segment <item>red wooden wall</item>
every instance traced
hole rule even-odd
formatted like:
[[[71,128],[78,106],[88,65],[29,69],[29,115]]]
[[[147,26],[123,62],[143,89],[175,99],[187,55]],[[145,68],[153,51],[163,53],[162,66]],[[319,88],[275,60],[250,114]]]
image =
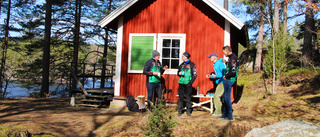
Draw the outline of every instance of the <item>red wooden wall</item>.
[[[135,97],[139,95],[143,95],[147,96],[146,81],[146,76],[142,74],[127,74],[128,66],[128,57],[129,37],[129,33],[182,33],[186,34],[186,52],[190,52],[191,56],[190,60],[196,64],[197,68],[198,76],[193,86],[195,88],[199,85],[200,93],[204,94],[214,87],[213,82],[205,78],[205,75],[213,71],[213,66],[208,57],[207,57],[210,53],[215,52],[221,57],[223,57],[222,47],[224,46],[224,25],[225,19],[201,1],[195,0],[152,0],[148,1],[139,2],[124,14],[123,39],[121,72],[121,79],[120,96],[125,96],[132,95]],[[166,86],[174,91],[166,95],[165,96],[168,102],[175,102],[179,99],[176,97],[178,90],[178,81],[179,77],[175,75],[164,75]]]

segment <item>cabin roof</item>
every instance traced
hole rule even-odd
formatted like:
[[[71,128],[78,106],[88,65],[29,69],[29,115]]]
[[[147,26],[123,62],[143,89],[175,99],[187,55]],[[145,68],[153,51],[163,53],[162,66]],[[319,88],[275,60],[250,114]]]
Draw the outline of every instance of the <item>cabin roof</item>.
[[[238,19],[234,16],[228,11],[221,6],[219,4],[212,0],[203,0],[201,1],[205,3],[209,6],[215,11],[218,13],[227,20],[238,29],[240,30],[244,27],[244,23],[243,23]],[[100,21],[99,24],[102,28],[103,27],[107,25],[112,22],[112,21],[116,19],[123,13],[132,6],[140,0],[129,0],[122,5],[116,9],[107,16]]]
[[[213,0],[201,0],[201,1],[209,6],[213,10],[219,14],[228,21],[243,34],[246,35],[243,37],[246,37],[245,40],[241,40],[241,44],[246,47],[249,45],[248,38],[247,29],[244,23],[242,22],[234,16],[228,11]],[[133,5],[139,1],[146,1],[144,0],[128,0],[122,5],[116,9],[100,21],[99,24],[102,27],[104,27],[111,24],[116,21],[116,19],[120,17],[123,13],[133,6]]]

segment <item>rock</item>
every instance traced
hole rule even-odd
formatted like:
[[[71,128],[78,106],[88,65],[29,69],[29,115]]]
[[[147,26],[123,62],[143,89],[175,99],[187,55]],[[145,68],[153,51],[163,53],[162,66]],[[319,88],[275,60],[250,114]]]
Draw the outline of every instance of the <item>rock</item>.
[[[290,119],[291,120],[287,120],[276,123],[272,125],[266,126],[262,128],[255,128],[248,132],[245,137],[320,137],[320,126],[312,123],[307,122],[302,120]]]

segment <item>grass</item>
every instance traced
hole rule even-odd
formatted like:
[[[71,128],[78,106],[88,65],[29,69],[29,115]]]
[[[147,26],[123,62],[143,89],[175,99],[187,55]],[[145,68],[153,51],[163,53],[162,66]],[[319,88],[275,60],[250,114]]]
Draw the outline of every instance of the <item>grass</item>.
[[[0,127],[0,136],[3,137],[21,137],[19,136],[24,137],[24,136],[26,137],[30,135],[28,131],[27,132],[26,127],[19,125],[10,125],[12,126],[8,126]]]

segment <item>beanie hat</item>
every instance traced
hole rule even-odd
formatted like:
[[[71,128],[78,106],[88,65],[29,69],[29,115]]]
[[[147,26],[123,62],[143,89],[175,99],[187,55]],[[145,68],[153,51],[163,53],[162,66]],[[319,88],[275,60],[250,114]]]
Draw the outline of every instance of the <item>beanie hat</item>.
[[[219,56],[215,53],[212,53],[207,57],[211,58],[213,56],[217,57]]]
[[[183,55],[187,57],[188,59],[192,56],[187,52],[184,52]]]
[[[160,54],[157,50],[153,50],[152,53],[152,55],[153,57],[160,56]]]

